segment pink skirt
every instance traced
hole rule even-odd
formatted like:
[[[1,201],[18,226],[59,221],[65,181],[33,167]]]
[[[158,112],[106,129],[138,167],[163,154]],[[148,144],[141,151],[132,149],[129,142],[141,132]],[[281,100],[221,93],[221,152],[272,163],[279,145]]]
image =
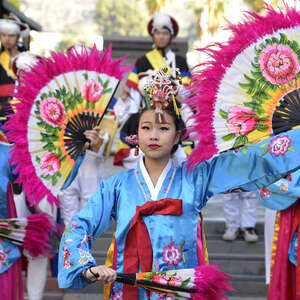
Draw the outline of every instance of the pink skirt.
[[[18,259],[7,271],[1,274],[0,275],[0,299],[3,300],[23,300],[24,298],[23,292],[22,273],[21,259]]]

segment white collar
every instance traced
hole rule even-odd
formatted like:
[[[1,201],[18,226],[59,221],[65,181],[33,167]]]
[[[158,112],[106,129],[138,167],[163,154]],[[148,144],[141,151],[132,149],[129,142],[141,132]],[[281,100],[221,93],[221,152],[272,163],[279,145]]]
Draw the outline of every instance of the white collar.
[[[146,168],[144,164],[144,160],[142,158],[140,161],[140,168],[143,176],[150,192],[151,196],[151,200],[157,200],[157,197],[164,181],[168,173],[171,168],[172,164],[172,160],[170,158],[166,166],[159,177],[159,178],[155,187],[154,186]]]

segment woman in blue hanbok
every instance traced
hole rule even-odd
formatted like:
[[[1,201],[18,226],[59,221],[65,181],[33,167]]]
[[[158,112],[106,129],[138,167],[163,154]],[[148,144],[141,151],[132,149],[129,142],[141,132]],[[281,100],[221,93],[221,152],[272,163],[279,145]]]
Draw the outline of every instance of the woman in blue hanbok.
[[[58,282],[61,288],[82,288],[96,280],[106,283],[115,281],[116,273],[131,273],[172,269],[193,268],[203,263],[200,250],[199,236],[198,215],[208,199],[214,195],[236,188],[247,190],[256,190],[274,182],[292,170],[299,168],[300,156],[300,128],[275,138],[289,141],[289,147],[278,150],[264,152],[263,147],[250,146],[244,151],[237,152],[229,151],[202,163],[192,169],[188,170],[185,163],[175,167],[172,160],[172,154],[180,139],[180,120],[174,112],[171,103],[163,112],[153,108],[145,109],[140,116],[138,131],[138,144],[145,156],[136,168],[115,175],[101,182],[96,193],[88,202],[87,206],[73,218],[72,223],[66,230],[61,241],[60,249]],[[115,271],[104,266],[98,266],[92,255],[92,241],[102,235],[108,228],[113,219],[116,223],[114,258],[114,267]],[[148,299],[145,290],[113,282],[110,299]],[[152,294],[150,299],[157,299],[160,294]]]
[[[0,287],[1,285],[0,294],[0,299],[23,300],[22,268],[21,261],[21,255],[18,246],[0,238]],[[13,198],[12,183],[15,177],[8,163],[10,152],[9,144],[2,142],[0,138],[0,219],[12,218],[16,217],[16,212]]]

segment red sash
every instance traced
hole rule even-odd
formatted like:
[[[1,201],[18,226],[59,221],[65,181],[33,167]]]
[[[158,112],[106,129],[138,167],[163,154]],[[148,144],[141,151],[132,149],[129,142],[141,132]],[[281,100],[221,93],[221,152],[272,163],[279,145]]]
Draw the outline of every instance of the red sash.
[[[4,84],[0,85],[0,97],[10,97],[12,94],[14,90],[15,85],[13,84]]]
[[[158,201],[149,201],[142,206],[136,206],[136,213],[132,221],[125,240],[124,259],[124,273],[139,273],[139,263],[140,263],[142,272],[152,272],[153,252],[151,242],[148,231],[143,219],[143,216],[148,216],[153,214],[162,215],[182,215],[182,200],[176,199],[166,198]],[[127,285],[124,285],[123,292],[123,300],[129,300],[138,299],[138,288]]]
[[[297,239],[298,237],[297,256],[296,277],[296,281],[295,279],[296,285],[296,300],[300,300],[300,244],[299,246],[300,238],[300,206],[299,199],[297,205],[293,219],[293,223],[292,230],[290,240],[291,240],[293,235],[297,228],[298,228]]]

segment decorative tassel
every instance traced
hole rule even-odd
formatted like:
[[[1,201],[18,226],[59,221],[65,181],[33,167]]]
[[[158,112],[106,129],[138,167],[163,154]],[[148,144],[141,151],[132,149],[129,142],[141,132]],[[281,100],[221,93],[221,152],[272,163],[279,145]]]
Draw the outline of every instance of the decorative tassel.
[[[160,110],[156,110],[155,113],[155,123],[160,124],[164,124],[166,123],[166,119],[165,118],[162,111]]]
[[[172,94],[173,105],[174,107],[175,112],[178,117],[180,116],[180,112],[177,106],[177,105],[174,95]]]
[[[145,98],[147,109],[151,109],[151,107],[148,96],[147,89],[144,89]]]
[[[134,155],[137,156],[139,155],[139,145],[137,144],[136,143]]]

